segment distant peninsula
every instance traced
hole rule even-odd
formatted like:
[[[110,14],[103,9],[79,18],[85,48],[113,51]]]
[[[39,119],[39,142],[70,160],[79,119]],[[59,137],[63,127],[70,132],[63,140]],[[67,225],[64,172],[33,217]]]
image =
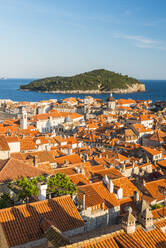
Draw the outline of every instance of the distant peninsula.
[[[70,93],[72,94],[77,93],[96,94],[113,92],[114,93],[128,93],[145,91],[145,85],[134,78],[124,75],[103,69],[99,69],[68,77],[59,76],[40,79],[33,81],[29,84],[20,86],[20,90],[29,91],[36,91],[50,93]]]

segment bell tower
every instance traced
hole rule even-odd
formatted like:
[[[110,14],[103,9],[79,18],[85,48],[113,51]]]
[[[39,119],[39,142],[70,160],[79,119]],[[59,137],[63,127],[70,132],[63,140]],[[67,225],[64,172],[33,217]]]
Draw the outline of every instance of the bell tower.
[[[20,128],[23,129],[27,129],[27,113],[24,107],[22,109],[20,121]]]
[[[110,95],[107,100],[107,108],[113,111],[114,111],[116,106],[116,102],[113,96],[112,97],[112,93],[111,91]]]

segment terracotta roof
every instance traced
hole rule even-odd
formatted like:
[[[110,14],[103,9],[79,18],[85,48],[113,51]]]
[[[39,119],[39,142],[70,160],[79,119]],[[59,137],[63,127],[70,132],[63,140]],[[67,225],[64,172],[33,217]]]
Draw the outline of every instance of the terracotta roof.
[[[162,208],[154,210],[152,213],[152,215],[155,210],[156,212],[159,216],[159,218],[161,218],[166,217],[166,207],[162,207]]]
[[[109,178],[114,179],[118,178],[123,177],[122,175],[116,168],[113,167],[109,168],[105,168],[101,170],[99,170],[93,173],[96,175],[100,176],[102,179],[106,174]]]
[[[157,164],[162,167],[166,168],[166,159],[160,161],[158,161]]]
[[[96,183],[91,183],[91,184],[78,187],[78,195],[81,200],[83,200],[83,193],[81,192],[85,192],[85,199],[86,207],[89,207],[94,206],[100,204],[104,202],[105,203],[105,207],[110,209],[111,208],[114,206],[118,206],[119,205],[118,201],[116,197],[113,193],[110,193],[106,187],[103,182],[98,182]]]
[[[157,210],[154,210],[152,211],[153,219],[158,219],[162,217],[160,216]]]
[[[159,228],[166,227],[166,220],[164,219],[159,221],[154,224],[156,228],[149,230],[145,230],[140,226],[138,226],[135,232],[131,234],[128,234],[121,230],[111,233],[97,237],[82,241],[82,242],[71,244],[64,247],[67,248],[102,248],[100,247],[107,248],[158,248],[162,248],[166,247],[166,234]]]
[[[50,111],[49,113],[40,114],[33,116],[33,120],[35,121],[42,120],[46,120],[50,118],[51,116],[54,119],[64,117],[64,118],[68,116],[72,119],[77,119],[75,118],[83,117],[83,116],[77,113],[64,112],[60,112],[56,110],[52,110],[54,111]]]
[[[64,156],[56,158],[55,157],[55,161],[60,165],[64,165],[67,160],[70,164],[82,163],[80,162],[82,162],[80,156],[77,154],[74,154],[70,155]]]
[[[69,238],[65,236],[53,225],[52,225],[45,231],[44,235],[47,239],[49,241],[48,246],[50,246],[49,244],[53,245],[53,247],[60,247],[65,245],[70,244],[70,242]],[[47,221],[49,220],[44,220]]]
[[[33,139],[36,144],[39,145],[45,144],[49,143],[46,137],[44,136],[38,136],[40,137],[36,137]]]
[[[77,174],[69,176],[69,177],[73,183],[77,186],[85,185],[90,183],[89,179],[85,176],[79,173],[80,174]]]
[[[24,160],[23,153],[17,152],[15,153],[11,153],[10,156],[12,158],[20,160]]]
[[[7,162],[3,167],[1,171],[0,172],[0,181],[1,183],[6,181],[10,181],[18,179],[22,177],[36,177],[40,175],[45,174],[45,171],[39,169],[24,162],[24,161],[13,158],[10,158]]]
[[[100,157],[102,158],[95,157],[94,159],[98,164],[107,166],[109,163],[109,162],[106,158]]]
[[[49,162],[43,162],[45,163],[40,163],[37,165],[37,169],[38,168],[45,171],[47,174],[51,175],[55,174],[55,169],[53,168],[52,167]]]
[[[76,247],[83,248],[97,248],[101,247],[106,248],[120,248],[118,247],[125,248],[164,248],[166,243],[166,235],[160,228],[166,226],[166,220],[162,220],[164,221],[159,221],[156,225],[155,223],[156,228],[148,231],[145,231],[143,228],[139,226],[134,233],[130,234],[125,233],[123,230],[118,231],[110,234],[103,235],[99,237],[86,240],[82,242],[71,244],[64,247],[69,248],[78,248]]]
[[[10,151],[10,149],[6,140],[6,137],[4,136],[0,136],[0,150],[3,151]]]
[[[84,225],[84,223],[72,200],[70,196],[64,196],[60,197],[56,197],[56,198],[38,202],[17,206],[18,207],[7,208],[0,211],[0,223],[2,227],[6,237],[8,245],[11,247],[18,245],[24,244],[31,241],[40,239],[44,237],[41,229],[40,228],[40,223],[43,217],[49,220],[54,224],[54,226],[63,232],[73,229],[78,228]]]
[[[36,145],[32,138],[28,137],[24,137],[26,138],[20,139],[20,150],[23,151],[36,150]]]
[[[60,172],[65,174],[69,176],[75,175],[79,172],[76,171],[77,168],[82,169],[84,170],[86,178],[88,179],[92,176],[91,175],[89,172],[89,167],[91,168],[90,164],[88,163],[90,162],[85,162],[83,163],[84,162],[72,165],[68,165],[68,166],[63,168],[59,168],[55,169],[54,173],[56,174],[56,173]]]
[[[82,200],[83,202],[83,191],[85,194],[85,202],[86,208],[87,208],[98,205],[104,203],[104,201],[98,194],[94,188],[93,185],[90,184],[88,185],[78,187],[78,198]]]
[[[120,162],[122,162],[128,160],[128,158],[126,156],[122,155],[119,153],[116,154],[116,159],[120,160]]]
[[[150,120],[149,116],[147,115],[142,115],[138,118],[142,121],[146,121]]]
[[[64,248],[119,248],[119,247],[114,238],[114,236],[118,233],[125,233],[122,230],[118,232],[105,235],[100,236],[102,237],[93,238],[89,240],[87,240],[77,243],[68,245],[63,247]],[[128,248],[130,248],[129,246]]]
[[[160,130],[156,130],[152,136],[151,135],[150,139],[156,141],[161,142],[165,141],[166,137],[166,133]]]
[[[126,233],[122,233],[122,234],[117,235],[114,237],[115,241],[119,244],[119,247],[125,248],[129,247],[127,248],[144,248],[144,246],[143,246],[138,242],[137,241],[137,240],[132,238],[132,236],[130,236],[130,235]]]
[[[33,115],[33,120],[37,121],[40,120],[45,120],[49,119],[50,115],[52,118],[60,118],[61,116],[59,112],[55,110],[53,112],[49,113],[38,114],[34,116]]]
[[[161,219],[163,220],[161,220],[157,221],[153,224],[158,228],[166,227],[166,219]]]
[[[59,143],[61,144],[63,142],[67,142],[66,138],[64,138],[60,136],[56,136],[54,139]]]
[[[4,168],[5,164],[10,160],[7,159],[5,160],[0,160],[0,171]]]
[[[122,178],[114,179],[112,181],[114,185],[115,186],[119,187],[123,189],[123,195],[124,197],[128,197],[133,196],[134,192],[135,191],[139,191],[133,183],[126,177],[120,177]]]
[[[124,130],[125,137],[126,136],[136,136],[132,129],[128,129],[130,128]]]
[[[73,113],[63,113],[69,115],[71,117],[69,118],[76,119],[84,116],[80,114],[79,114],[75,112]]]
[[[117,102],[118,105],[133,104],[137,103],[134,101],[136,100],[130,99],[118,99]]]
[[[42,163],[46,162],[55,163],[55,160],[51,152],[49,151],[39,151],[35,152],[31,152],[23,153],[22,156],[25,160],[29,158],[27,157],[32,157],[32,158],[36,156],[37,160],[38,163]]]
[[[139,133],[148,133],[154,131],[152,129],[148,128],[147,128],[142,124],[138,123],[134,123],[136,124],[133,124],[134,129]]]
[[[55,169],[54,173],[56,174],[60,172],[61,173],[63,173],[69,176],[76,175],[77,173],[75,169],[75,166],[73,166],[69,165],[69,166],[63,168],[59,168]]]
[[[163,200],[164,199],[164,195],[159,191],[159,186],[166,187],[166,179],[162,179],[158,180],[146,183],[145,186],[145,187],[150,194],[154,199],[157,199],[157,201]]]
[[[14,136],[6,136],[6,139],[7,143],[18,142],[19,142],[18,137]]]
[[[156,149],[153,149],[149,147],[142,146],[143,149],[147,152],[154,156],[154,155],[158,155],[158,154],[162,153],[162,152]]]
[[[166,235],[158,228],[151,230],[147,232],[142,228],[140,227],[141,228],[137,228],[137,230],[131,235],[142,247],[147,248],[154,248],[158,247],[160,248],[165,247],[166,243]]]

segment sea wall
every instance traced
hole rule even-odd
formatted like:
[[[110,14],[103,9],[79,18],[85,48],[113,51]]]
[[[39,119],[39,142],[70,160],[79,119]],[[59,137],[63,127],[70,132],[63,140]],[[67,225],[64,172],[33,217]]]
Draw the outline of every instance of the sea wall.
[[[145,89],[145,85],[143,84],[133,84],[132,86],[128,85],[128,88],[122,89],[114,89],[110,91],[91,90],[84,90],[86,91],[80,90],[73,90],[69,91],[71,90],[61,91],[40,91],[40,90],[36,92],[47,93],[52,93],[59,94],[57,93],[66,94],[96,94],[109,93],[113,92],[111,93],[123,94],[137,92],[143,92],[147,89]],[[26,89],[20,89],[20,91],[30,91],[32,90]]]

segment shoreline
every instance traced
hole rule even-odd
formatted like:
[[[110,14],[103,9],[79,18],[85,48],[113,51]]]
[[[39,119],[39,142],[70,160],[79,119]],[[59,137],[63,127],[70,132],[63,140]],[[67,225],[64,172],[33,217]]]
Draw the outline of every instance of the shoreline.
[[[129,86],[128,88],[124,89],[116,89],[109,91],[92,90],[84,90],[86,91],[80,90],[73,90],[59,91],[45,91],[37,90],[23,89],[19,89],[19,91],[32,91],[42,93],[59,94],[99,94],[107,94],[111,93],[118,94],[126,94],[138,92],[144,92],[146,91],[145,84],[135,84],[131,87]]]

